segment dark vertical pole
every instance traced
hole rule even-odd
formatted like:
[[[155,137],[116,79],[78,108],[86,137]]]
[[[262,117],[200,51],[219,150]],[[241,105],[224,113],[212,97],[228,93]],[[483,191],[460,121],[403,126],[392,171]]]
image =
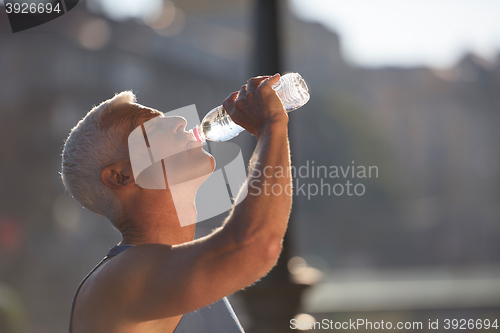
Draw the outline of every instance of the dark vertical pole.
[[[247,309],[252,319],[252,325],[246,333],[275,333],[290,332],[290,321],[297,312],[300,306],[300,296],[306,285],[292,283],[287,265],[290,258],[291,236],[293,229],[293,212],[291,213],[289,228],[285,237],[283,249],[277,264],[269,274],[254,286],[241,293],[245,301]],[[255,13],[255,25],[254,48],[251,71],[252,76],[265,75],[271,75],[282,71],[281,62],[281,48],[279,0],[256,0]]]
[[[255,28],[252,71],[252,76],[263,75],[272,75],[282,70],[281,65],[281,55],[280,22],[278,7],[278,0],[256,0],[255,13]]]
[[[253,51],[254,57],[253,67],[255,70],[255,75],[271,75],[282,72],[281,60],[281,46],[280,21],[279,0],[256,0],[255,17],[255,26],[254,47]],[[284,242],[284,247],[277,265],[267,277],[268,280],[275,280],[275,283],[281,283],[284,279],[288,280],[289,273],[287,267],[288,260],[290,259],[290,253],[289,249],[290,245],[289,238],[290,238],[291,228],[289,228]]]

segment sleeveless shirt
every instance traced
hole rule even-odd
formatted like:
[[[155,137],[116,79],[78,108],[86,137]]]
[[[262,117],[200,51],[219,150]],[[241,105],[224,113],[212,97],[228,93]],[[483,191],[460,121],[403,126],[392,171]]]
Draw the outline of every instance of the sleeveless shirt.
[[[183,315],[176,328],[173,333],[218,333],[222,332],[229,333],[245,333],[239,322],[231,306],[226,297],[212,304],[192,312]],[[70,317],[69,333],[72,333],[73,315],[77,296],[85,282],[96,269],[107,259],[116,256],[134,245],[117,245],[111,249],[107,255],[101,260],[83,280],[78,287],[73,299]]]

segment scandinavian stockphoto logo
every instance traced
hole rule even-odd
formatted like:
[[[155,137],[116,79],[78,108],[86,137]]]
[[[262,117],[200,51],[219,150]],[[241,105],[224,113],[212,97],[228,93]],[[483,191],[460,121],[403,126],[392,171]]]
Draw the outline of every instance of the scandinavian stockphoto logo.
[[[273,196],[284,194],[307,197],[307,201],[317,196],[355,196],[360,197],[366,193],[366,187],[363,181],[367,181],[371,179],[379,177],[379,171],[378,166],[372,165],[368,166],[360,165],[356,165],[354,159],[351,165],[344,166],[330,165],[317,165],[314,160],[311,161],[307,160],[305,164],[297,167],[293,165],[287,168],[280,166],[265,166],[262,170],[258,168],[260,163],[256,161],[250,165],[250,172],[256,176],[248,185],[251,189],[250,194],[256,196],[260,195]],[[294,181],[284,186],[277,183],[268,182],[268,179],[272,179],[288,177],[290,174]]]
[[[4,0],[5,9],[8,16],[13,33],[19,32],[24,30],[29,29],[48,22],[63,15],[71,10],[78,4],[79,0],[18,0],[14,1]]]
[[[199,188],[196,195],[197,222],[203,221],[227,211],[232,208],[233,200],[246,180],[246,170],[241,151],[237,144],[226,142],[214,142],[206,143],[206,147],[217,163],[214,171],[208,154],[203,152],[200,144],[189,139],[190,135],[184,132],[185,128],[192,128],[201,123],[195,105],[191,105],[168,112],[162,116],[153,118],[133,130],[129,136],[128,141],[129,151],[133,174],[137,185],[141,188],[159,190],[169,190],[171,194],[181,226],[185,226],[193,223],[189,216],[184,216],[185,209],[182,209],[183,197],[190,188]],[[246,185],[238,195],[236,204],[242,201],[247,195]]]

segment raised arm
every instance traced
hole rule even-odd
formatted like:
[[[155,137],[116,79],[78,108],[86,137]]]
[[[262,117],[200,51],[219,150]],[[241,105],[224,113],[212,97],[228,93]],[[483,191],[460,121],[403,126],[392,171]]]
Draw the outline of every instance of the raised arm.
[[[292,201],[292,187],[290,171],[290,153],[288,139],[288,116],[271,86],[278,81],[279,77],[275,76],[264,79],[258,78],[249,80],[248,84],[241,89],[236,100],[232,94],[227,100],[224,105],[234,121],[246,129],[258,138],[258,142],[249,166],[249,172],[247,180],[248,195],[242,203],[234,207],[224,226],[227,232],[235,236],[238,240],[252,244],[251,252],[265,249],[274,266],[281,249],[281,242],[287,227]]]
[[[176,246],[153,244],[137,245],[110,262],[120,274],[120,278],[113,280],[113,289],[130,288],[118,300],[125,310],[127,317],[141,321],[174,316],[192,311],[212,303],[253,283],[267,273],[275,264],[280,254],[282,239],[286,230],[292,202],[290,167],[290,156],[287,131],[288,117],[281,102],[271,86],[280,79],[278,75],[271,77],[252,78],[241,90],[230,95],[223,104],[233,120],[258,138],[258,143],[251,161],[247,180],[248,194],[244,200],[232,209],[223,226],[204,238]],[[129,269],[132,262],[133,270]]]

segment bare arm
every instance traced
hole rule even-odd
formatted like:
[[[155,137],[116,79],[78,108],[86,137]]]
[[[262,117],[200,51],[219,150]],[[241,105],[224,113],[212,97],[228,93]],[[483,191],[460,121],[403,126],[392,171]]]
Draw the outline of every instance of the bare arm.
[[[253,156],[247,181],[248,185],[248,194],[242,202],[234,207],[223,226],[207,237],[177,246],[154,244],[139,245],[127,251],[127,256],[119,257],[110,262],[120,271],[120,266],[129,267],[133,263],[134,271],[123,272],[123,281],[114,281],[117,290],[127,285],[128,291],[120,295],[120,303],[126,305],[128,316],[141,321],[173,316],[192,311],[212,303],[247,286],[263,276],[274,266],[281,250],[281,242],[287,227],[292,201],[291,191],[290,158],[287,127],[288,117],[278,97],[271,86],[280,78],[276,76],[269,78],[254,78],[237,93],[231,94],[223,104],[235,122],[244,127],[259,139]],[[271,190],[274,185],[274,193],[282,193],[275,196]],[[128,264],[119,264],[126,259]]]
[[[276,261],[281,249],[281,242],[287,227],[292,202],[290,166],[290,153],[288,139],[288,117],[281,102],[271,87],[277,81],[278,77],[266,78],[261,84],[261,79],[254,79],[241,89],[235,102],[233,103],[234,97],[230,96],[226,101],[224,105],[234,121],[248,130],[258,138],[258,142],[249,166],[249,174],[247,180],[248,194],[244,201],[232,210],[224,226],[227,231],[235,236],[240,241],[258,244],[269,251],[269,255]],[[256,109],[260,109],[263,114],[255,116]],[[238,195],[243,195],[243,188]]]

